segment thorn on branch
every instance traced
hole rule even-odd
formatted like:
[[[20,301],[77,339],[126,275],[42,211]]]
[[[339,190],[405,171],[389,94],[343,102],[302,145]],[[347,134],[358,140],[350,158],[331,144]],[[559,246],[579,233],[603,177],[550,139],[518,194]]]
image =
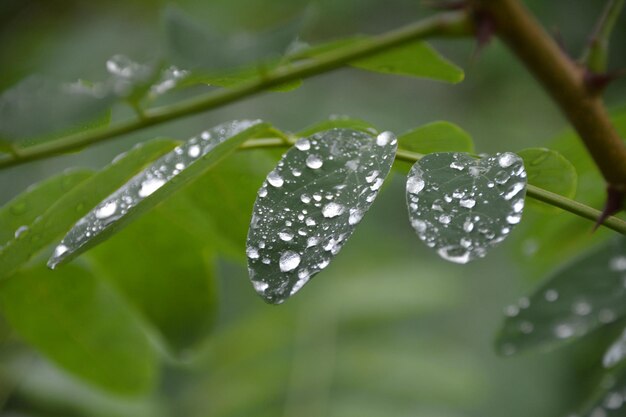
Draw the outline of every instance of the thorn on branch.
[[[589,92],[593,94],[598,94],[602,93],[609,84],[614,81],[626,75],[626,68],[620,68],[622,69],[613,70],[608,72],[600,73],[595,73],[589,70],[590,69],[585,69],[583,80]]]
[[[496,25],[494,20],[488,12],[481,10],[476,10],[473,12],[474,26],[475,30],[474,35],[476,39],[476,46],[472,55],[472,61],[478,56],[485,46],[487,46],[496,33]]]
[[[626,187],[622,186],[620,187],[609,184],[607,187],[607,199],[604,207],[602,212],[600,216],[597,220],[593,229],[595,232],[599,226],[608,218],[613,215],[621,211],[624,207],[624,200],[626,196]]]

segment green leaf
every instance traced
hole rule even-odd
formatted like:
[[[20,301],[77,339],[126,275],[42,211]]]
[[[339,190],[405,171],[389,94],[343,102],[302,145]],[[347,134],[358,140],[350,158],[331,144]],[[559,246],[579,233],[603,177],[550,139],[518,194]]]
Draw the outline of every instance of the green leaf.
[[[459,152],[474,153],[474,145],[471,136],[458,126],[446,121],[436,121],[421,126],[398,137],[399,144],[399,148],[418,153],[425,154],[440,152]]]
[[[154,162],[113,193],[109,195],[96,207],[79,220],[59,244],[49,261],[49,266],[53,268],[62,262],[67,262],[87,250],[110,237],[134,220],[187,184],[202,175],[235,150],[247,140],[272,131],[269,125],[256,121],[243,120],[224,123],[206,131],[186,142]]]
[[[505,153],[479,159],[460,153],[434,153],[425,156],[414,165],[409,174],[406,186],[409,216],[411,224],[422,241],[435,250],[442,258],[452,262],[463,264],[486,255],[488,250],[502,242],[521,220],[526,188],[526,175],[521,158],[512,153]]]
[[[200,71],[196,70],[190,75],[180,82],[180,86],[185,87],[200,84],[206,84],[211,86],[224,87],[235,87],[248,82],[256,81],[261,82],[266,73],[279,67],[279,62],[276,61],[271,63],[267,63],[262,66],[252,66],[242,67],[230,70],[224,70],[213,72]],[[302,80],[296,80],[270,88],[270,90],[282,92],[287,92],[299,88],[302,84]]]
[[[195,208],[188,204],[177,204],[174,215],[162,207],[158,207],[90,253],[90,258],[96,261],[99,272],[115,285],[134,307],[156,328],[166,343],[168,349],[179,355],[195,347],[211,330],[215,317],[217,304],[213,265],[210,251],[207,245],[207,236],[194,230],[193,226],[180,220],[194,214]]]
[[[603,365],[607,368],[612,367],[623,360],[626,356],[626,330],[624,330],[619,338],[615,340],[607,350],[604,355],[603,360]]]
[[[166,40],[171,54],[180,63],[192,69],[207,69],[216,70],[226,68],[240,67],[253,62],[282,56],[301,31],[305,16],[299,16],[283,25],[260,33],[240,34],[236,36],[228,36],[211,30],[211,25],[196,21],[179,9],[174,7],[168,7],[164,10],[163,17]]]
[[[575,167],[564,157],[559,152],[543,148],[527,148],[516,153],[523,159],[528,176],[528,183],[549,191],[562,195],[569,198],[574,198],[576,193],[577,179],[577,175]],[[540,206],[548,208],[545,204]]]
[[[58,239],[80,218],[105,197],[130,179],[147,164],[172,149],[176,143],[170,140],[159,139],[142,144],[119,156],[109,165],[99,172],[74,187],[29,224],[26,224],[28,230],[6,244],[0,251],[0,277],[6,277],[44,248]]]
[[[376,134],[380,133],[374,126],[364,120],[353,118],[346,116],[337,116],[314,124],[303,129],[297,133],[297,136],[303,137],[307,137],[317,133],[336,128],[340,128],[356,130],[371,134]]]
[[[396,47],[387,51],[351,63],[351,65],[357,68],[375,72],[416,77],[433,79],[451,83],[460,83],[464,78],[464,71],[440,55],[428,43],[419,41],[421,42],[413,42],[406,45]]]
[[[58,85],[48,80],[36,77],[30,77],[0,94],[0,137],[5,141],[25,143],[54,139],[61,133],[66,134],[81,131],[108,124],[109,118],[108,110],[116,99],[106,94],[102,99],[92,91],[78,84],[66,85]]]
[[[552,215],[536,210],[528,210],[525,216],[525,222],[520,228],[518,243],[523,265],[532,271],[544,273],[555,265],[569,258],[594,244],[613,236],[613,232],[601,227],[592,234],[592,225],[586,220],[568,213],[560,213]],[[577,191],[575,199],[592,207],[600,208],[604,205],[605,193],[605,182],[586,149],[582,141],[572,129],[568,130],[551,141],[546,142],[549,148],[557,151],[573,164],[577,172]],[[626,110],[622,110],[615,113],[611,120],[621,138],[626,138]]]
[[[580,258],[552,274],[530,297],[521,299],[519,304],[510,306],[506,309],[508,316],[497,340],[498,350],[504,354],[511,354],[535,347],[552,347],[583,336],[600,327],[626,314],[626,298],[624,292],[624,275],[626,271],[626,239],[620,238],[597,247]]]
[[[373,202],[391,167],[397,146],[397,140],[389,131],[376,136],[359,131],[346,129],[333,129],[297,141],[294,147],[285,154],[275,169],[268,174],[267,179],[259,191],[254,207],[247,243],[248,266],[251,280],[256,290],[267,302],[280,303],[298,291],[313,276],[326,267],[332,258],[338,253]]]
[[[92,170],[82,169],[72,169],[34,185],[30,187],[25,191],[0,208],[0,246],[16,237],[16,235],[29,231],[26,226],[30,224],[49,207],[78,184],[93,175]]]
[[[147,338],[130,311],[113,292],[101,283],[87,269],[77,266],[70,266],[60,274],[48,270],[42,266],[18,272],[13,279],[0,282],[0,308],[5,318],[23,338],[50,359],[71,373],[104,389],[121,394],[138,394],[149,390],[153,385],[157,371],[156,358]]]
[[[598,384],[599,390],[595,392],[590,401],[587,401],[585,407],[572,415],[583,417],[620,417],[624,415],[624,410],[625,402],[623,394],[626,390],[626,368],[622,367],[621,368],[603,375]]]

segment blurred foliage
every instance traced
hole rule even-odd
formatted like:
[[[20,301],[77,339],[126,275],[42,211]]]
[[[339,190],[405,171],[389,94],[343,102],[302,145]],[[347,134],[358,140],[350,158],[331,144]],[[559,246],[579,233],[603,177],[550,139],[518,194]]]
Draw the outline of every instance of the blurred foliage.
[[[574,166],[578,179],[576,198],[597,207],[601,204],[602,180],[573,132],[545,142],[566,124],[541,90],[498,42],[469,66],[470,41],[433,44],[468,71],[464,83],[454,86],[347,69],[306,81],[288,95],[263,95],[210,113],[151,129],[83,152],[3,171],[0,175],[1,203],[11,202],[0,210],[0,245],[17,241],[16,232],[38,248],[35,254],[27,244],[9,263],[18,276],[0,284],[0,414],[10,416],[207,416],[485,416],[550,416],[571,410],[595,388],[598,394],[586,405],[589,415],[600,405],[613,416],[624,373],[619,366],[605,376],[598,366],[610,342],[618,343],[623,324],[621,320],[553,354],[498,358],[490,345],[504,306],[561,262],[612,235],[606,231],[590,234],[590,223],[563,212],[527,207],[514,243],[506,243],[487,259],[462,269],[442,263],[421,246],[408,225],[404,205],[404,187],[399,178],[387,187],[340,256],[302,293],[277,309],[263,304],[251,289],[243,267],[244,243],[256,192],[281,152],[252,150],[236,153],[77,262],[53,272],[44,269],[42,255],[81,216],[152,161],[175,146],[173,141],[155,141],[106,167],[111,159],[130,145],[154,137],[185,138],[225,120],[260,117],[288,130],[310,133],[337,126],[406,132],[410,150],[432,153],[433,145],[420,140],[420,129],[434,129],[428,135],[445,137],[446,151],[474,152],[470,132],[480,153],[544,146],[559,153]],[[65,134],[128,118],[151,93],[149,86],[169,68],[158,61],[168,53],[163,17],[166,2],[4,0],[0,5],[0,61],[0,89],[7,95],[21,88],[19,81],[34,74],[61,80],[109,80],[105,63],[115,55],[123,55],[161,70],[149,72],[109,113],[80,103],[68,118],[49,96],[30,110],[30,118],[18,120],[5,105],[1,112],[2,151],[11,152],[6,135],[41,143]],[[314,18],[297,40],[313,45],[358,33],[374,34],[420,18],[429,12],[417,2],[336,1],[184,0],[169,2],[217,35],[214,52],[226,51],[235,67],[258,59],[256,48],[234,51],[224,46],[244,33],[266,33],[295,17],[310,13]],[[558,25],[569,51],[580,50],[602,6],[601,2],[527,2],[546,26]],[[565,175],[544,187],[569,196],[576,184],[571,167],[552,151],[536,168]],[[423,57],[431,57],[446,81],[459,81],[463,73],[422,44],[413,45]],[[264,68],[243,66],[239,73],[203,83],[225,86],[263,76]],[[626,28],[622,18],[615,29],[611,67],[623,66]],[[158,104],[167,104],[216,87],[196,86],[149,97]],[[606,94],[609,104],[623,104],[624,83],[617,82]],[[402,72],[406,55],[395,56],[393,68],[368,65],[379,72]],[[624,137],[624,111],[615,113],[615,123]],[[285,42],[268,53],[269,58],[284,52]],[[539,290],[538,298],[555,285],[552,281]],[[545,317],[532,324],[554,324]],[[423,66],[409,72],[425,76]],[[64,172],[64,166],[89,167]],[[351,114],[358,122],[336,114]]]

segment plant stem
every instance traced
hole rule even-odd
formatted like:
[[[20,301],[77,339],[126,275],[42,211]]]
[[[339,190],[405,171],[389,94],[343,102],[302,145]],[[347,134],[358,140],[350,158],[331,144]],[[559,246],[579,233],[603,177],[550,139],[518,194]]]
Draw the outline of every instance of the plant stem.
[[[534,199],[561,209],[588,220],[595,223],[600,217],[601,213],[600,211],[579,202],[530,184],[527,185],[526,195]],[[241,150],[255,149],[288,147],[296,141],[293,138],[287,141],[280,138],[261,138],[259,139],[252,139],[244,143],[240,148]],[[614,216],[610,216],[600,224],[619,233],[626,235],[626,221]],[[396,159],[410,163],[414,163],[421,159],[425,155],[401,149],[398,149],[396,153]]]
[[[371,42],[349,45],[343,48],[328,52],[315,58],[284,65],[263,75],[260,79],[244,83],[231,89],[222,89],[172,105],[146,110],[141,118],[121,122],[109,127],[68,136],[52,142],[19,149],[19,157],[0,159],[0,168],[8,167],[81,149],[87,146],[172,120],[190,116],[232,103],[289,82],[310,77],[337,69],[353,61],[373,55],[416,40],[433,37],[445,37],[468,36],[472,34],[471,20],[467,12],[449,12],[405,26],[371,38]]]
[[[604,10],[588,42],[588,47],[583,53],[580,61],[592,72],[598,74],[606,72],[609,52],[609,44],[610,36],[619,15],[624,5],[624,0],[609,0],[606,5]]]
[[[489,15],[496,27],[496,32],[541,83],[556,102],[578,133],[607,183],[617,189],[626,190],[626,147],[611,122],[601,97],[595,92],[589,90],[584,80],[586,69],[578,65],[566,55],[557,44],[545,31],[523,5],[517,0],[473,0],[473,5],[479,10]]]

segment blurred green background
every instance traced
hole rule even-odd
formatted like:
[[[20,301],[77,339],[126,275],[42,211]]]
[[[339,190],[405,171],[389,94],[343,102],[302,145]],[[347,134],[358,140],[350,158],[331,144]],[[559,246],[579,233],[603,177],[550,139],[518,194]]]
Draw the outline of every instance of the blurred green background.
[[[449,265],[432,254],[416,237],[407,222],[402,177],[397,173],[338,258],[299,294],[280,307],[265,305],[250,287],[245,266],[232,259],[218,258],[219,312],[216,327],[197,357],[182,365],[166,362],[154,393],[138,398],[115,397],[80,382],[40,357],[3,325],[0,359],[0,411],[5,416],[265,416],[303,417],[430,416],[561,416],[580,403],[594,381],[603,334],[550,353],[534,352],[510,359],[496,356],[491,343],[502,319],[502,309],[533,287],[545,272],[557,265],[557,256],[539,262],[521,251],[523,230],[484,259],[468,266]],[[133,144],[158,136],[184,139],[220,122],[240,118],[261,118],[292,132],[333,115],[347,115],[368,121],[381,129],[400,133],[433,120],[449,120],[471,133],[479,152],[515,151],[530,146],[548,146],[549,140],[567,127],[566,121],[530,75],[498,41],[494,41],[471,62],[472,40],[432,42],[441,52],[466,70],[466,80],[458,86],[346,69],[306,80],[300,89],[287,93],[266,93],[217,110],[136,133],[77,153],[5,170],[0,173],[0,200],[3,204],[31,184],[73,166],[101,167]],[[419,1],[319,0],[128,1],[1,0],[0,17],[0,86],[3,90],[29,74],[38,73],[69,81],[77,79],[104,79],[106,59],[119,52],[139,61],[158,57],[164,50],[159,10],[173,2],[198,19],[229,33],[268,28],[310,7],[317,17],[303,39],[312,42],[359,33],[375,34],[410,22],[431,13]],[[604,2],[575,0],[525,2],[548,28],[558,28],[569,51],[578,56]],[[626,25],[622,17],[614,34],[611,67],[626,66]],[[625,82],[617,82],[606,95],[610,108],[624,104]],[[126,107],[115,107],[112,120],[122,120],[132,115]],[[198,88],[163,99],[164,104],[203,90]],[[593,237],[584,235],[581,246],[589,245]]]

